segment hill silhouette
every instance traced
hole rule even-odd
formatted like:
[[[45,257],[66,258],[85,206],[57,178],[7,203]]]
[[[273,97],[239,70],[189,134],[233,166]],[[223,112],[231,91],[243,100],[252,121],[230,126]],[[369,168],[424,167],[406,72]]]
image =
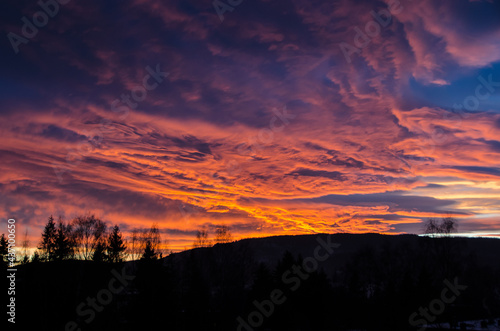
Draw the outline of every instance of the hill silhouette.
[[[434,238],[405,235],[392,236],[376,234],[320,234],[316,235],[284,236],[250,239],[172,254],[162,259],[113,263],[73,260],[29,264],[18,267],[18,326],[40,330],[132,330],[159,326],[168,330],[416,330],[426,323],[459,326],[462,321],[481,318],[489,326],[497,325],[500,317],[500,240],[480,238]],[[448,292],[441,308],[442,295],[446,287]],[[428,316],[418,311],[427,308]]]

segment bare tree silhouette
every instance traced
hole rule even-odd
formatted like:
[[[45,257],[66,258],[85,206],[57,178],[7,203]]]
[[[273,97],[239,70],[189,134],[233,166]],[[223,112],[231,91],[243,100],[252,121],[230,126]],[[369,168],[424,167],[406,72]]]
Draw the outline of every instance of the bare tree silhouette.
[[[90,260],[92,257],[94,252],[98,245],[103,243],[105,239],[106,226],[104,222],[93,215],[88,215],[84,216],[79,216],[74,219],[72,223],[74,227],[74,231],[76,246],[79,255],[85,260]]]
[[[431,218],[426,221],[424,225],[424,232],[432,236],[450,236],[452,232],[456,232],[458,227],[457,220],[451,217],[446,217],[441,219],[441,222],[434,218]]]
[[[229,243],[233,241],[232,235],[231,235],[229,227],[228,227],[224,225],[218,225],[220,226],[216,226],[215,235],[215,242],[219,244],[225,243]]]
[[[131,235],[130,240],[131,244],[129,245],[128,252],[129,255],[132,260],[137,260],[139,259],[141,255],[141,251],[139,233],[139,229],[135,228],[131,231]]]
[[[212,244],[210,240],[208,238],[208,231],[204,229],[197,231],[196,238],[193,244],[193,248],[208,247],[212,246]]]
[[[148,231],[148,229],[141,229],[139,237],[139,246],[142,253],[141,258],[146,259],[154,259],[163,257],[164,245],[167,243],[162,240],[160,231],[157,224],[155,222]]]
[[[29,262],[29,257],[28,250],[30,243],[30,242],[28,239],[28,228],[26,228],[23,238],[22,244],[23,252],[23,256],[22,263],[25,264]]]

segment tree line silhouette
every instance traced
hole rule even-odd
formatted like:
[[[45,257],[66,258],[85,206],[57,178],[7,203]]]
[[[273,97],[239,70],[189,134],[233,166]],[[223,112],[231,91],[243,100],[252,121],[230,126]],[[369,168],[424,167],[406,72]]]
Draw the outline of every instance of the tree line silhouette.
[[[132,240],[130,248],[118,225],[114,225],[108,228],[105,222],[91,214],[75,217],[71,222],[64,222],[61,218],[56,222],[51,214],[41,234],[41,239],[33,254],[28,257],[27,248],[27,240],[23,241],[24,257],[19,262],[23,264],[30,262],[39,262],[58,261],[75,259],[89,261],[118,263],[128,259],[157,259],[163,257],[163,243],[158,225],[154,224],[148,229],[141,228],[132,230]],[[0,260],[4,262],[8,252],[8,244],[5,236],[3,233],[0,237]]]
[[[149,229],[143,228],[135,228],[131,231],[130,240],[126,240],[118,225],[108,228],[106,223],[92,214],[76,216],[71,222],[64,222],[61,217],[57,222],[50,216],[43,230],[40,241],[34,253],[30,257],[27,251],[29,244],[26,233],[23,242],[24,253],[22,259],[16,262],[23,264],[30,262],[43,262],[76,259],[89,261],[118,263],[127,260],[136,260],[143,259],[150,260],[161,259],[166,251],[164,247],[166,243],[162,238],[158,225],[154,223]],[[214,244],[220,244],[232,242],[233,238],[229,228],[224,225],[215,226],[215,236],[213,241],[208,238],[209,234],[206,229],[198,230],[192,248],[210,247]],[[0,237],[0,261],[5,261],[8,253],[8,241],[3,233]]]

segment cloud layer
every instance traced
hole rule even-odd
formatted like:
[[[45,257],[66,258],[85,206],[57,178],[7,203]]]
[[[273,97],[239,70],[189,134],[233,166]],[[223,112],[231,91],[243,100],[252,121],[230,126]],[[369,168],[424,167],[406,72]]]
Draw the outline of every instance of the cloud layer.
[[[210,1],[172,1],[132,0],[117,2],[69,2],[15,54],[9,39],[3,38],[0,145],[0,215],[28,227],[35,242],[49,214],[60,215],[67,219],[89,211],[127,230],[157,222],[175,250],[190,246],[197,228],[228,224],[236,237],[325,232],[421,233],[424,218],[451,215],[460,219],[460,231],[500,233],[500,132],[500,38],[499,4],[486,1],[360,1],[272,1],[245,2],[224,14],[222,23]],[[2,29],[22,36],[23,15],[30,19],[41,7],[20,2],[3,10]]]

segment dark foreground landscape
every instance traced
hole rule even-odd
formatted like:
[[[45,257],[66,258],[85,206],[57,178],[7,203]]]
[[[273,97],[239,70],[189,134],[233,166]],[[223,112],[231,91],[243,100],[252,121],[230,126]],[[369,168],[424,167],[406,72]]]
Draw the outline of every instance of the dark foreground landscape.
[[[444,328],[490,330],[500,329],[500,239],[432,238],[413,235],[390,236],[375,234],[337,234],[324,235],[285,236],[246,240],[173,254],[163,259],[118,263],[98,263],[90,261],[65,261],[29,263],[18,267],[16,288],[16,328],[22,330],[310,330],[413,330],[428,324],[428,329]],[[470,321],[479,321],[482,328],[473,327]]]

